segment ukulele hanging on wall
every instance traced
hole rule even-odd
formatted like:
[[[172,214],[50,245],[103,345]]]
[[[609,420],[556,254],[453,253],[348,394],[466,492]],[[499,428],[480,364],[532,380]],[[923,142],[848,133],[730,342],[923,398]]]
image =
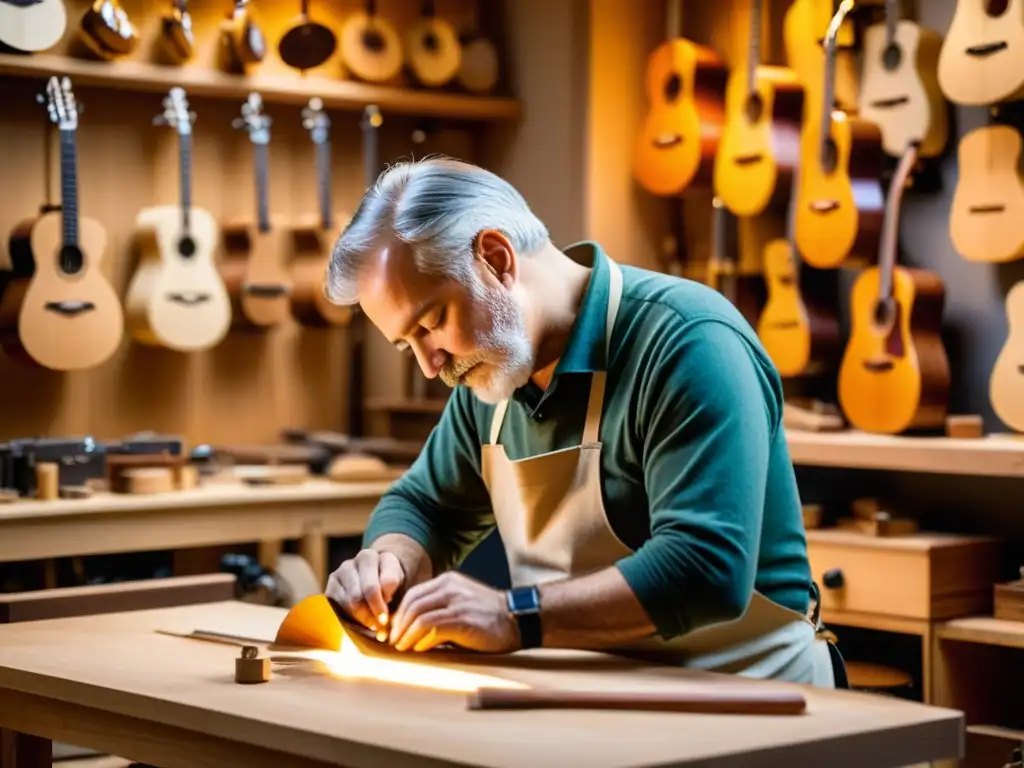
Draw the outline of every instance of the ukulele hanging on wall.
[[[77,146],[78,108],[70,80],[51,77],[47,83],[45,101],[50,119],[59,128],[60,142],[61,210],[46,212],[34,220],[22,223],[10,237],[10,252],[17,273],[25,274],[25,265],[31,265],[31,276],[17,276],[9,283],[0,302],[0,327],[4,332],[4,348],[12,357],[33,361],[48,368],[65,371],[87,369],[100,365],[115,353],[123,337],[124,317],[119,297],[101,269],[101,260],[107,245],[107,236],[102,226],[93,219],[80,216],[78,206]]]
[[[232,327],[239,330],[262,330],[281,323],[289,316],[289,300],[292,284],[284,264],[284,255],[288,252],[290,232],[272,221],[269,204],[269,166],[270,118],[262,112],[262,98],[256,93],[251,93],[242,108],[242,115],[232,122],[233,127],[247,131],[253,149],[256,197],[256,222],[252,224],[229,224],[222,227],[225,254],[220,266],[220,272],[233,302]]]
[[[185,91],[175,86],[164,100],[164,111],[154,120],[155,124],[171,126],[178,134],[179,152],[180,204],[147,208],[139,213],[135,221],[136,238],[141,254],[140,261],[129,285],[125,303],[129,330],[135,340],[145,344],[188,352],[210,348],[222,340],[231,325],[231,305],[226,289],[214,263],[219,233],[215,220],[210,213],[192,204],[192,155],[194,114],[190,111]]]
[[[315,162],[319,210],[319,221],[315,227],[296,227],[293,231],[293,250],[292,273],[294,286],[291,304],[293,317],[304,326],[320,327],[349,323],[353,314],[353,307],[336,305],[327,298],[324,289],[326,272],[332,248],[347,222],[347,216],[339,216],[333,211],[332,192],[330,121],[319,98],[312,98],[303,112],[303,126],[308,130],[315,149]]]
[[[360,80],[373,83],[382,83],[393,79],[400,73],[404,60],[401,41],[393,25],[378,13],[376,0],[365,0],[364,9],[348,16],[343,23],[341,34],[341,55],[345,67]]]
[[[423,86],[434,88],[443,86],[450,82],[458,72],[461,62],[461,46],[454,28],[448,21],[437,16],[434,0],[422,0],[421,16],[408,30],[405,42],[409,67],[415,79]]]

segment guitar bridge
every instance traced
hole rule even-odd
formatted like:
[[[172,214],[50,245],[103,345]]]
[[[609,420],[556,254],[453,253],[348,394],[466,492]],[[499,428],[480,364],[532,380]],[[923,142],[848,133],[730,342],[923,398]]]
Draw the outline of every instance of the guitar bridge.
[[[205,302],[210,299],[210,295],[205,293],[190,292],[188,293],[171,293],[166,296],[168,301],[185,306],[194,306]]]
[[[985,57],[1006,49],[1009,45],[1004,41],[997,43],[968,47],[965,52],[968,56]]]
[[[894,361],[887,359],[881,360],[865,360],[863,363],[864,368],[870,372],[875,373],[880,373],[889,371],[894,368]]]
[[[840,206],[838,202],[834,200],[818,200],[816,201],[812,201],[809,205],[810,211],[820,214],[824,214],[832,212],[839,209]]]
[[[251,296],[263,298],[272,298],[290,295],[290,288],[283,284],[247,284],[244,289],[245,293]]]
[[[1000,204],[992,204],[994,205],[978,206],[971,206],[968,210],[970,214],[976,214],[1001,213],[1005,211],[1005,206]]]
[[[95,309],[94,303],[85,301],[62,301],[58,302],[47,302],[43,307],[47,311],[66,316],[76,316]]]
[[[909,103],[909,96],[901,96],[887,99],[882,99],[871,102],[871,106],[881,109],[894,108]]]

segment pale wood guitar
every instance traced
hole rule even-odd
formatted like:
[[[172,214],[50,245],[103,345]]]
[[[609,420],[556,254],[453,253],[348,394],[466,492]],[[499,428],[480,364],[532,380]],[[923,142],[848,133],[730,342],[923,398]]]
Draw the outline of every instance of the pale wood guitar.
[[[346,68],[358,78],[367,82],[378,83],[386,82],[396,77],[401,71],[404,60],[401,40],[392,23],[379,14],[375,0],[365,0],[363,9],[348,16],[343,23],[341,33],[341,57]]]
[[[681,0],[668,0],[666,40],[654,50],[648,59],[645,77],[645,90],[649,106],[634,148],[633,163],[634,177],[643,188],[654,195],[673,196],[692,188],[709,188],[713,185],[714,167],[724,121],[723,104],[729,70],[716,52],[680,36],[682,12]]]
[[[952,200],[949,219],[950,235],[954,248],[966,261],[994,263],[1008,262],[1024,256],[1024,180],[1019,169],[1023,143],[1018,131],[1012,124],[997,124],[994,116],[989,125],[978,128],[963,136],[958,147],[958,177]]]
[[[940,87],[950,101],[966,105],[990,105],[998,102],[1015,100],[1024,95],[1024,0],[957,0],[956,8],[940,52],[937,75]]]
[[[466,34],[460,36],[461,53],[459,70],[456,76],[458,83],[469,92],[480,94],[490,93],[498,83],[500,68],[498,53],[494,43],[484,35],[480,27],[477,6],[473,5],[472,25]]]
[[[1024,434],[1024,280],[1013,285],[1006,298],[1006,313],[1008,321],[1009,334],[995,362],[990,378],[990,402],[998,418],[1011,429]]]
[[[292,274],[294,288],[292,292],[291,309],[293,317],[304,326],[319,327],[349,323],[353,315],[352,307],[333,304],[325,294],[325,277],[333,245],[347,224],[348,216],[336,214],[333,209],[332,195],[331,148],[330,134],[331,122],[320,99],[314,97],[303,111],[303,123],[315,147],[315,158],[319,211],[319,221],[311,226],[296,226],[293,231]]]
[[[462,51],[458,36],[452,24],[445,19],[437,15],[434,0],[422,0],[420,17],[407,31],[405,43],[409,68],[415,79],[422,85],[433,88],[441,87],[453,80],[460,68]]]
[[[0,0],[0,42],[16,50],[29,53],[45,50],[55,45],[62,37],[67,25],[67,14],[63,0]]]
[[[29,360],[51,369],[66,371],[93,368],[108,360],[119,347],[124,332],[124,315],[117,293],[102,271],[101,260],[107,245],[106,231],[97,221],[80,215],[77,164],[78,107],[69,78],[51,77],[47,83],[45,100],[51,121],[58,126],[60,137],[61,210],[43,213],[38,219],[20,224],[10,238],[11,261],[30,264],[31,275],[17,277],[8,284],[0,304],[0,330],[3,334],[5,352],[21,360]]]
[[[725,97],[726,119],[715,159],[714,176],[715,192],[730,211],[739,216],[756,216],[775,203],[789,200],[795,169],[800,160],[800,138],[804,101],[804,91],[792,69],[761,64],[763,0],[750,0],[749,52],[745,68],[737,67],[730,76]]]
[[[919,157],[928,158],[941,154],[947,145],[949,133],[947,104],[938,83],[937,70],[942,38],[935,32],[921,26],[912,20],[899,18],[900,0],[886,0],[884,23],[870,25],[863,32],[863,65],[859,116],[875,123],[881,129],[883,148],[890,155],[898,158],[912,141],[920,142]]]
[[[851,333],[840,365],[837,390],[840,405],[849,422],[856,428],[872,433],[897,434],[912,430],[942,427],[947,412],[950,378],[949,363],[941,335],[945,288],[940,276],[934,272],[897,266],[900,206],[912,167],[917,160],[916,145],[912,143],[905,153],[889,185],[881,257],[878,265],[864,270],[854,283],[850,299]]]
[[[242,116],[233,120],[233,127],[247,131],[254,150],[254,161],[257,215],[255,223],[221,225],[225,255],[218,267],[232,301],[232,329],[263,331],[288,319],[292,282],[283,260],[290,247],[291,232],[272,221],[269,203],[269,150],[271,119],[262,112],[262,100],[258,93],[251,93],[242,108]]]
[[[179,154],[180,201],[178,205],[162,205],[145,209],[136,216],[135,235],[141,258],[129,284],[125,305],[129,331],[134,339],[143,344],[188,352],[210,348],[220,342],[228,332],[231,321],[231,302],[214,262],[219,234],[217,224],[209,212],[192,204],[192,156],[194,115],[190,110],[185,91],[175,86],[164,100],[164,111],[153,122],[174,128],[178,136]]]
[[[831,269],[845,264],[876,263],[884,209],[884,195],[880,180],[884,162],[880,129],[873,123],[834,108],[836,37],[843,21],[853,6],[853,0],[843,0],[826,33],[824,86],[817,123],[808,124],[805,135],[814,137],[814,142],[804,141],[795,224],[795,242],[805,262],[818,269]]]

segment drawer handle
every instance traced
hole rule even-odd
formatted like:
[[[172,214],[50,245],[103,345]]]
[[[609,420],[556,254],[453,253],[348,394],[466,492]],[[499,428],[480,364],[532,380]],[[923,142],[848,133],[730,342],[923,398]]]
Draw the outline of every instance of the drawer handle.
[[[842,571],[838,567],[825,572],[823,576],[823,585],[829,589],[841,589],[844,585],[844,579]]]

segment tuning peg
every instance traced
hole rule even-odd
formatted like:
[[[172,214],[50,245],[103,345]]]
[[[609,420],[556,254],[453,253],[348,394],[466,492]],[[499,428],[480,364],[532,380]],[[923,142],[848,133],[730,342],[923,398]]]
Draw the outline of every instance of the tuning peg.
[[[248,121],[244,118],[234,118],[231,124],[234,129],[240,129],[245,127]]]

